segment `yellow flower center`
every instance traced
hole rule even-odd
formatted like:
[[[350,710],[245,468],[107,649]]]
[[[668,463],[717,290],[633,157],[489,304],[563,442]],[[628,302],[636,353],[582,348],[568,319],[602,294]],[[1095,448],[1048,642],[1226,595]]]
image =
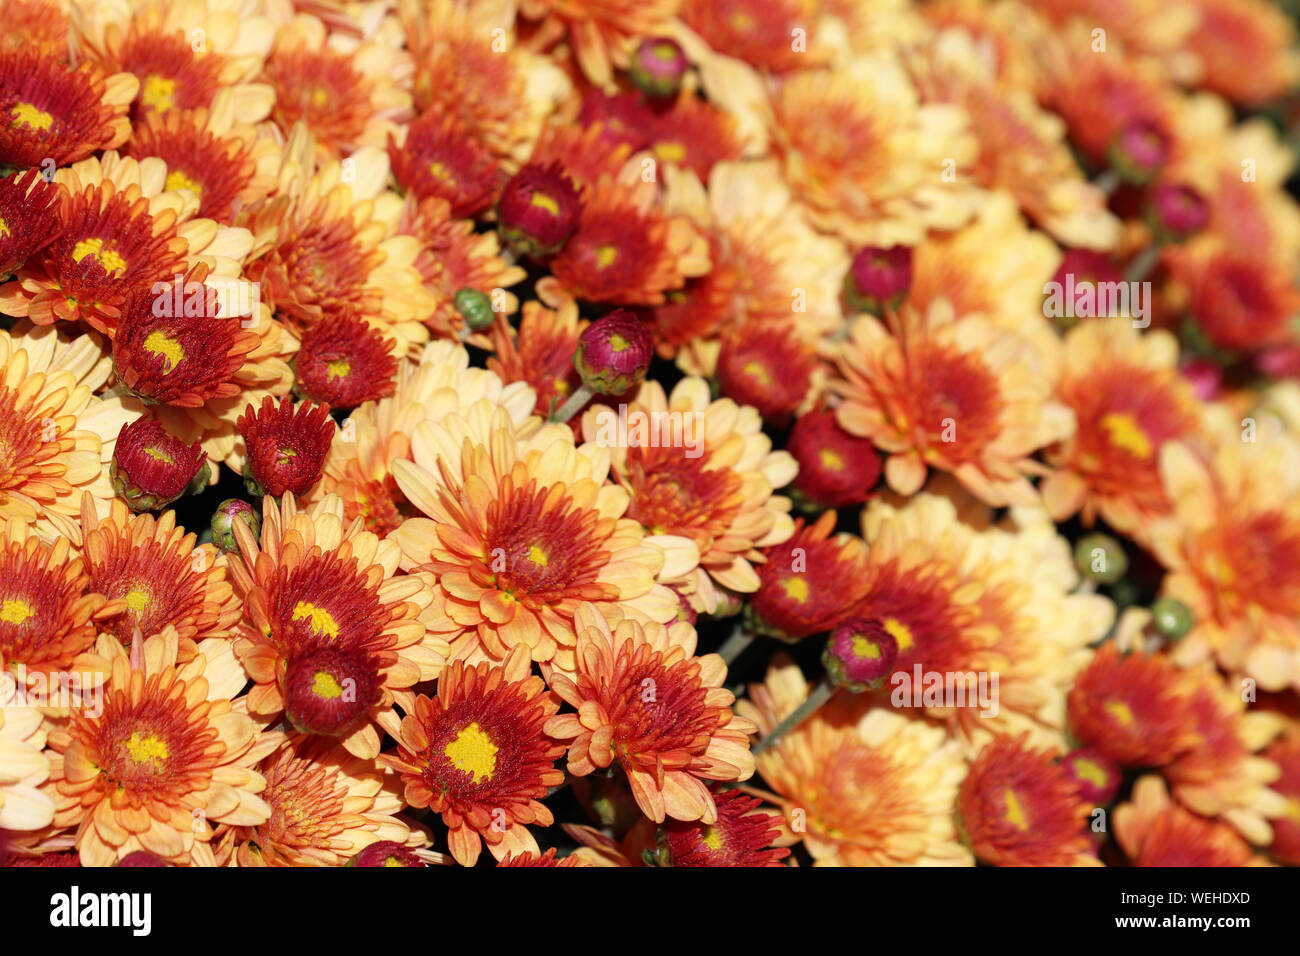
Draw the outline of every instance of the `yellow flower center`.
[[[605,268],[612,264],[618,257],[618,250],[612,245],[607,244],[597,248],[596,252],[597,264],[598,268]]]
[[[1008,789],[1004,791],[1005,819],[1022,831],[1028,830],[1028,820],[1021,802],[1013,790]]]
[[[835,471],[841,471],[844,467],[844,463],[842,457],[835,451],[828,449],[821,449],[819,453],[821,462],[825,468]]]
[[[155,74],[146,78],[142,88],[141,98],[144,104],[148,107],[162,111],[170,110],[174,105],[175,80]]]
[[[653,45],[652,50],[653,55],[657,58],[666,61],[674,61],[677,57],[677,49],[673,44],[663,43]]]
[[[323,108],[328,105],[330,98],[329,92],[323,88],[318,87],[313,90],[311,94],[311,101],[314,106],[318,108]]]
[[[530,205],[544,209],[555,217],[559,212],[559,204],[553,197],[541,192],[534,192],[530,197]]]
[[[907,626],[895,618],[890,617],[885,620],[884,625],[885,629],[895,638],[900,652],[908,650],[914,646],[915,641],[911,631]]]
[[[433,161],[430,165],[429,170],[432,176],[443,182],[453,182],[453,176],[446,166],[439,161]]]
[[[802,603],[807,600],[809,593],[808,584],[804,578],[796,576],[782,579],[780,583],[788,598]]]
[[[740,32],[750,32],[756,25],[754,20],[748,13],[741,11],[737,11],[730,18],[733,28]]]
[[[1104,706],[1105,710],[1113,716],[1117,721],[1126,726],[1132,724],[1134,719],[1131,709],[1125,702],[1119,701],[1107,701]]]
[[[162,355],[166,361],[166,367],[163,374],[170,373],[179,362],[187,358],[186,354],[178,339],[170,337],[162,329],[156,329],[147,336],[144,345],[145,350],[156,355]]]
[[[106,245],[103,239],[97,237],[80,240],[73,249],[72,256],[74,262],[79,263],[88,256],[93,256],[99,265],[110,275],[115,273],[119,276],[125,272],[127,263],[116,251]]]
[[[464,728],[444,749],[444,755],[460,770],[472,775],[476,784],[485,779],[491,779],[495,769],[497,748],[475,721]]]
[[[1101,418],[1101,425],[1107,432],[1110,443],[1140,458],[1147,459],[1151,458],[1153,451],[1153,445],[1148,435],[1144,432],[1133,414],[1126,412],[1122,413],[1110,413]]]
[[[853,654],[859,658],[877,660],[882,656],[878,645],[874,642],[860,635],[854,635],[851,641],[851,646]]]
[[[49,130],[53,122],[53,116],[49,113],[43,111],[31,104],[23,102],[19,102],[11,108],[11,114],[14,118],[14,123],[23,125],[33,130],[42,131]]]
[[[541,567],[546,567],[549,562],[549,558],[546,552],[538,545],[534,544],[529,547],[529,560],[534,564]]]
[[[0,239],[10,237],[12,233],[4,219],[0,216]]]
[[[125,599],[129,610],[136,613],[143,611],[150,604],[150,594],[142,588],[137,587],[128,592]]]
[[[312,691],[319,697],[333,700],[342,696],[343,689],[334,675],[326,671],[317,671],[313,676]]]
[[[154,459],[169,464],[175,464],[175,459],[163,449],[151,446],[144,449],[144,453]]]
[[[1108,781],[1107,775],[1103,769],[1095,762],[1084,759],[1080,759],[1075,762],[1074,767],[1076,774],[1081,778],[1099,787],[1105,787]]]
[[[333,359],[327,363],[327,374],[329,378],[334,379],[347,377],[351,371],[351,363],[345,358]]]
[[[34,615],[35,611],[31,604],[21,599],[5,599],[0,606],[0,622],[17,625],[21,625]]]
[[[386,857],[383,867],[402,867],[403,865],[399,859],[395,856]]]
[[[154,734],[142,734],[137,730],[124,742],[124,746],[133,762],[137,764],[152,763],[156,769],[170,754],[164,741]]]
[[[309,602],[301,601],[295,605],[291,617],[294,621],[307,620],[312,630],[319,636],[327,636],[331,638],[337,638],[339,633],[339,625],[332,615],[328,611]]]
[[[179,170],[173,170],[168,174],[165,184],[166,189],[170,191],[183,189],[187,189],[201,195],[202,191],[200,184]]]
[[[767,369],[761,362],[755,361],[750,361],[744,365],[745,372],[759,381],[762,385],[770,385],[772,381]]]
[[[608,343],[611,349],[616,352],[620,352],[626,350],[629,346],[629,342],[621,335],[615,333],[610,338]]]
[[[715,851],[722,849],[723,842],[721,834],[714,826],[705,826],[700,834],[701,840],[706,847]]]
[[[665,162],[680,163],[686,158],[686,149],[683,144],[676,142],[663,142],[655,145],[654,150],[657,156]]]

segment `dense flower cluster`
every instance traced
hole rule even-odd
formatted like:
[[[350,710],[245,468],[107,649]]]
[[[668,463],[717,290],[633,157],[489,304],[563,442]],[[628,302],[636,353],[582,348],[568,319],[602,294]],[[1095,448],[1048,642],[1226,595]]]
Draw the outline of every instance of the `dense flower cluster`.
[[[0,0],[0,864],[26,866],[281,866],[1300,865],[1300,207],[1287,190],[1300,128],[1300,58],[1291,19],[1265,0],[778,0]]]

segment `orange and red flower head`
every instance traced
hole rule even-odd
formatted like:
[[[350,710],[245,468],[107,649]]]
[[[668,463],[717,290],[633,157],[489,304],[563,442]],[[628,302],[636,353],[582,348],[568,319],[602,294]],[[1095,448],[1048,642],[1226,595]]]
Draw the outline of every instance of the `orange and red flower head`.
[[[861,249],[855,256],[845,277],[841,294],[841,303],[846,313],[867,312],[880,317],[888,309],[896,309],[906,296],[911,286],[913,269],[913,251],[908,246],[895,246],[890,248],[872,247]]]
[[[126,154],[136,158],[159,157],[167,164],[167,189],[191,189],[201,201],[196,216],[224,222],[231,222],[241,206],[240,195],[253,180],[258,170],[251,144],[234,138],[223,138],[213,134],[206,126],[208,115],[204,110],[170,110],[165,112],[149,112],[147,120],[135,126]]]
[[[718,816],[714,824],[704,824],[698,821],[687,822],[670,819],[665,821],[660,838],[662,848],[666,853],[668,865],[680,867],[779,867],[790,854],[788,849],[770,847],[780,832],[780,818],[777,814],[758,810],[761,800],[745,795],[737,788],[713,794]]]
[[[742,405],[750,405],[757,409],[762,417],[780,427],[785,424],[807,396],[817,364],[816,355],[810,347],[799,340],[791,327],[769,325],[756,328],[741,328],[724,339],[719,356],[716,374],[722,394]]]
[[[1081,748],[1071,752],[1061,759],[1061,765],[1077,787],[1081,796],[1090,806],[1101,807],[1110,805],[1118,795],[1122,782],[1122,773],[1120,767],[1097,748]]]
[[[428,865],[410,848],[393,841],[377,841],[354,855],[344,866],[353,867],[424,867]]]
[[[295,728],[304,733],[335,737],[347,736],[368,719],[370,708],[380,703],[383,683],[379,657],[355,638],[355,632],[339,630],[349,635],[348,642],[336,644],[321,640],[314,630],[310,615],[295,617],[289,627],[297,634],[290,641],[299,647],[287,654],[283,685],[285,715]]]
[[[406,802],[413,807],[427,807],[440,814],[450,830],[449,846],[458,863],[468,866],[476,862],[483,841],[498,861],[511,852],[540,852],[526,826],[530,824],[551,825],[551,813],[540,801],[564,776],[553,764],[565,749],[545,733],[544,723],[557,712],[559,704],[537,676],[528,676],[527,649],[510,655],[503,667],[484,663],[472,666],[456,660],[440,677],[436,697],[416,696],[414,709],[400,724],[397,753],[384,759],[404,780]]]
[[[198,444],[190,444],[166,432],[160,422],[143,416],[122,428],[115,446],[110,472],[115,492],[137,511],[151,511],[164,507],[181,496],[205,464],[207,456]]]
[[[14,48],[0,51],[0,115],[6,120],[0,124],[0,162],[19,167],[40,167],[49,159],[57,166],[65,166],[87,157],[99,149],[111,148],[127,138],[126,106],[118,108],[104,101],[106,78],[97,66],[87,61],[74,68],[64,63],[56,53],[38,48]]]
[[[328,405],[295,404],[286,397],[278,403],[267,395],[258,409],[249,405],[236,423],[248,449],[244,475],[251,493],[278,498],[288,492],[300,497],[318,481],[335,432]]]
[[[879,480],[882,469],[881,460],[872,440],[851,435],[840,426],[833,411],[820,407],[796,419],[787,442],[787,450],[797,461],[800,468],[792,486],[799,498],[818,508],[838,508],[859,504],[867,500],[870,490]]]
[[[654,353],[652,335],[648,325],[627,309],[618,309],[596,320],[581,333],[573,361],[587,387],[598,394],[621,395],[638,387],[644,379]]]
[[[393,393],[398,363],[384,335],[355,314],[330,315],[305,331],[293,363],[296,393],[315,402],[325,404],[334,409],[351,409],[365,402],[380,399]]]
[[[49,245],[58,231],[58,200],[60,188],[52,182],[47,182],[39,169],[30,169],[23,173],[0,179],[0,281],[20,267],[27,259]]]
[[[518,253],[538,259],[553,256],[561,250],[577,228],[583,207],[579,189],[557,161],[543,165],[530,163],[524,167],[505,184],[498,205],[499,231],[504,242]]]
[[[452,115],[433,106],[409,125],[404,145],[399,148],[390,134],[388,149],[393,174],[401,188],[422,201],[437,196],[450,204],[453,217],[458,219],[475,217],[490,207],[502,186],[503,175],[491,153],[472,138],[461,123]]]
[[[997,737],[979,753],[961,787],[958,802],[961,829],[971,850],[983,861],[1002,866],[1065,866],[1091,862],[1095,855],[1086,825],[1089,806],[1080,796],[1076,786],[1063,767],[1054,761],[1050,752],[1031,749],[1024,738]]]

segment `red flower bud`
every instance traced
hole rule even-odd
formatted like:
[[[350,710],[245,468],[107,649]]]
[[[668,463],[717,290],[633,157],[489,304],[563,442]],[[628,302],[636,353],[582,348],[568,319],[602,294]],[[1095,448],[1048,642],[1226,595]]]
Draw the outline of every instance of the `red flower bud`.
[[[856,254],[845,277],[841,297],[841,303],[846,313],[868,312],[879,317],[888,309],[897,308],[909,291],[912,280],[912,248],[904,246],[889,247],[866,247]]]
[[[799,463],[799,471],[793,483],[794,490],[807,502],[820,508],[836,508],[859,504],[866,500],[870,490],[880,478],[882,467],[880,457],[871,441],[848,433],[837,423],[834,412],[824,408],[818,408],[797,419],[787,442],[787,449]]]
[[[207,457],[198,444],[189,444],[167,433],[159,422],[149,418],[141,418],[124,427],[119,434],[110,468],[110,477],[115,491],[134,511],[149,511],[163,508],[181,496],[205,464]]]
[[[842,624],[835,628],[823,651],[823,661],[830,679],[834,684],[854,692],[861,692],[879,684],[893,669],[898,656],[898,646],[895,637],[887,630],[879,619],[856,619]]]
[[[689,65],[684,53],[676,41],[666,37],[656,37],[643,40],[632,55],[629,70],[630,77],[634,85],[649,97],[664,98],[676,96]]]
[[[527,164],[506,183],[498,204],[498,230],[504,242],[518,253],[534,258],[548,257],[560,251],[577,227],[582,209],[578,189],[557,161],[545,165]]]
[[[653,338],[648,325],[627,309],[618,309],[591,323],[579,337],[574,363],[587,387],[598,394],[621,395],[639,386],[644,379],[653,355]]]
[[[250,403],[236,424],[248,447],[244,474],[249,492],[257,496],[268,495],[278,498],[288,492],[298,496],[309,490],[319,479],[335,430],[327,405],[312,406],[305,403],[296,405],[286,397],[278,404],[268,395],[257,410]]]

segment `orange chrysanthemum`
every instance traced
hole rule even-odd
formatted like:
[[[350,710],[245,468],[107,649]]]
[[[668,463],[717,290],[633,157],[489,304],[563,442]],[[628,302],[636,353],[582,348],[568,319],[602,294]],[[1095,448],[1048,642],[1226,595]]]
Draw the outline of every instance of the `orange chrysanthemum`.
[[[778,74],[806,68],[819,57],[818,49],[796,49],[792,39],[796,27],[807,27],[813,5],[804,0],[682,0],[681,18],[714,50],[744,61],[757,69]]]
[[[485,211],[495,199],[504,181],[504,176],[491,155],[469,135],[454,115],[441,112],[435,108],[428,111],[388,139],[387,148],[395,179],[405,192],[413,193],[417,203],[436,197],[449,204],[451,216],[472,217]]]
[[[1293,23],[1282,9],[1259,0],[1193,0],[1190,5],[1195,14],[1196,26],[1187,39],[1187,46],[1200,60],[1202,85],[1234,101],[1250,106],[1258,106],[1293,89],[1300,80],[1300,56],[1294,48],[1296,32]]]
[[[529,20],[543,20],[538,33],[548,40],[567,39],[577,63],[589,81],[599,87],[611,87],[614,67],[626,70],[635,39],[662,32],[676,12],[681,0],[524,0],[519,11]]]
[[[487,360],[487,367],[507,382],[525,382],[531,387],[537,396],[533,411],[540,415],[546,415],[581,385],[581,379],[573,362],[579,337],[590,322],[579,318],[577,304],[571,302],[554,311],[535,301],[525,302],[517,331],[505,323],[496,323],[491,330],[493,353]]]
[[[1300,734],[1293,725],[1287,733],[1274,742],[1264,753],[1264,757],[1276,764],[1280,772],[1279,778],[1271,785],[1271,789],[1282,796],[1286,803],[1286,813],[1280,818],[1272,821],[1273,839],[1270,845],[1270,853],[1281,862],[1293,865],[1300,865]]]
[[[783,867],[783,860],[791,854],[788,849],[770,847],[781,833],[781,819],[779,815],[759,810],[761,800],[742,794],[737,788],[714,793],[718,814],[717,819],[712,825],[696,821],[686,822],[670,819],[665,821],[662,844],[667,854],[667,862],[673,866]]]
[[[399,727],[394,719],[389,731],[398,741],[397,754],[384,756],[381,762],[402,774],[406,804],[438,812],[449,829],[448,844],[458,863],[470,867],[477,861],[483,841],[498,862],[511,853],[540,853],[539,847],[528,829],[529,824],[552,825],[552,812],[539,800],[563,780],[563,773],[553,765],[565,750],[543,730],[560,705],[538,676],[529,676],[530,659],[522,647],[508,656],[502,665],[453,663],[439,678],[436,697],[418,695]]]
[[[1254,855],[1249,845],[1230,827],[1192,814],[1170,799],[1162,778],[1153,775],[1140,778],[1134,786],[1130,801],[1120,805],[1114,812],[1114,827],[1116,840],[1132,866],[1181,867],[1231,867],[1259,865],[1265,862]]]
[[[26,172],[0,179],[0,277],[6,277],[53,240],[58,230],[57,208],[61,191],[59,187],[47,181],[39,170],[31,169]]]
[[[551,688],[579,713],[556,716],[545,724],[548,734],[569,742],[568,771],[581,777],[617,763],[626,774],[638,806],[649,819],[661,823],[667,818],[713,824],[718,820],[717,805],[705,781],[746,781],[755,771],[747,737],[755,725],[731,712],[734,696],[723,687],[727,667],[719,656],[692,657],[695,633],[689,627],[672,629],[625,620],[613,628],[594,606],[585,605],[576,616],[579,630],[576,672],[572,678],[558,672],[551,674]]]
[[[551,848],[539,856],[535,853],[525,852],[516,854],[511,853],[502,858],[498,865],[504,867],[580,867],[593,865],[574,853],[561,859],[557,859],[555,848]]]

